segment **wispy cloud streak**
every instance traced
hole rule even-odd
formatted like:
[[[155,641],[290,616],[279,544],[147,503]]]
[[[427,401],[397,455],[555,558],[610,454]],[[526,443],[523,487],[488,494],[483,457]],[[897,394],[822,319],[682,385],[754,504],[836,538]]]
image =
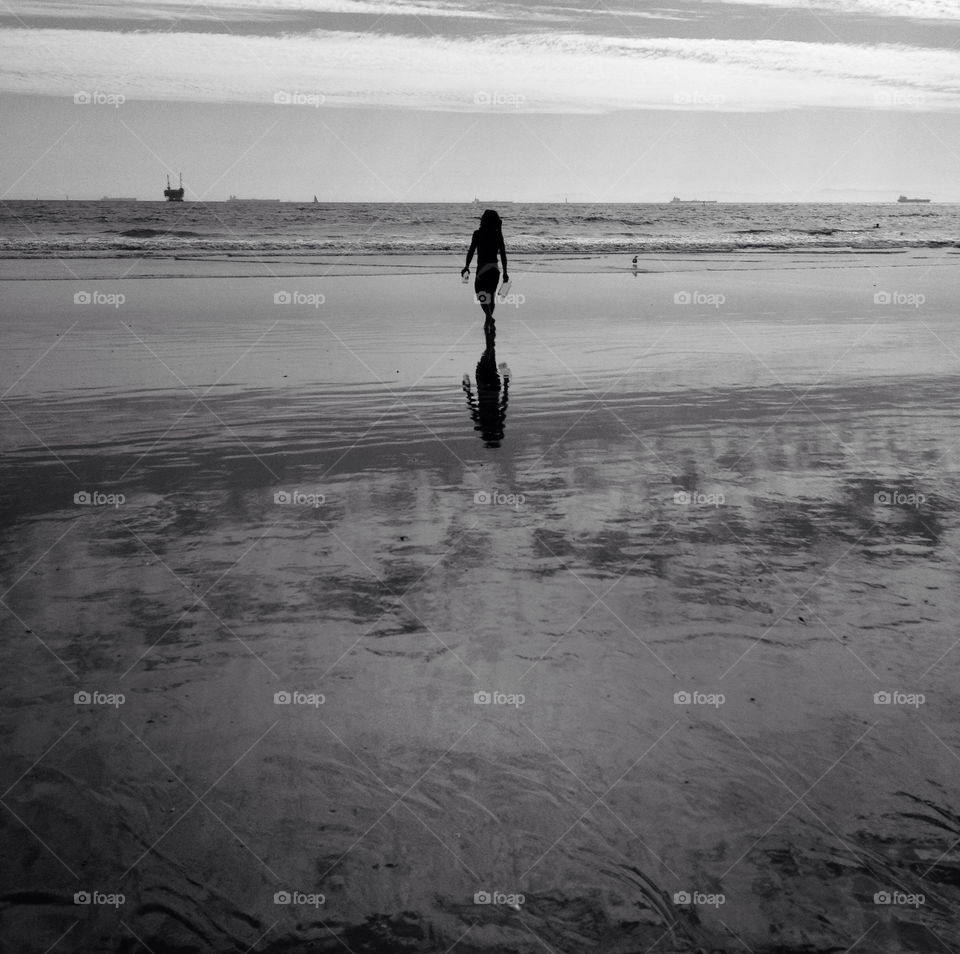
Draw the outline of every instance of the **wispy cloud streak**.
[[[0,90],[67,97],[80,89],[122,93],[128,99],[269,103],[282,91],[318,94],[322,106],[388,106],[457,111],[600,112],[640,108],[759,110],[806,107],[956,109],[960,104],[960,52],[886,45],[870,46],[789,42],[607,37],[533,32],[506,37],[440,38],[323,31],[300,37],[240,37],[218,34],[29,30],[0,30]]]

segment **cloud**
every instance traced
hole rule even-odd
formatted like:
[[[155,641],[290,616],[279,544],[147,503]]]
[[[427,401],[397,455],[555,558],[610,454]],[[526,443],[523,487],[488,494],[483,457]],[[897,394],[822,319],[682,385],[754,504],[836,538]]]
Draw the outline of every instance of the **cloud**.
[[[726,3],[750,6],[762,6],[796,10],[802,12],[818,12],[830,14],[856,14],[866,16],[893,17],[932,20],[960,20],[960,4],[955,0],[807,0],[725,0],[717,0]]]
[[[296,13],[337,14],[361,14],[374,16],[427,17],[440,17],[487,20],[514,19],[533,20],[544,16],[538,9],[501,3],[479,4],[474,8],[442,0],[205,0],[201,5],[193,0],[149,0],[145,2],[126,2],[122,0],[91,0],[85,3],[53,2],[46,0],[8,0],[2,5],[5,11],[23,17],[114,19],[121,22],[126,19],[146,19],[168,21],[202,19],[222,20],[225,24],[253,19],[269,20],[275,16]]]
[[[726,4],[829,15],[836,14],[952,21],[960,21],[960,4],[955,0],[714,0],[706,5],[699,0],[671,0],[660,5],[648,4],[640,11],[631,0],[607,0],[600,6],[555,0],[532,3],[527,0],[506,0],[469,4],[455,0],[205,0],[201,5],[194,0],[90,0],[80,3],[70,0],[5,0],[2,12],[22,17],[69,18],[92,18],[122,22],[129,19],[163,21],[207,19],[229,23],[256,20],[268,21],[297,14],[332,14],[427,18],[447,18],[525,22],[575,22],[598,16],[623,19],[686,20],[719,17],[713,6]]]
[[[0,90],[71,97],[79,90],[121,93],[128,99],[273,103],[278,92],[313,94],[324,106],[388,106],[432,110],[480,111],[595,112],[649,108],[748,110],[813,107],[957,109],[960,105],[960,52],[947,50],[770,41],[603,37],[574,34],[518,34],[507,37],[444,38],[319,31],[310,36],[272,37],[213,34],[28,30],[0,30]]]

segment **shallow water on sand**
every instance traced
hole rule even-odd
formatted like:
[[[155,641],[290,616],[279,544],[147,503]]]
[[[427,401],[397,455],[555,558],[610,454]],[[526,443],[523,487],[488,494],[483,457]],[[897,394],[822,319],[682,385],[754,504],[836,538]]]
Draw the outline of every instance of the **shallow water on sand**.
[[[728,307],[669,311],[676,277],[650,276],[640,296],[633,278],[556,277],[528,287],[528,304],[501,310],[490,355],[477,319],[452,297],[409,302],[409,281],[326,284],[326,311],[306,306],[277,316],[268,306],[276,281],[139,283],[123,308],[88,315],[7,396],[2,486],[5,702],[0,723],[6,745],[2,932],[13,946],[82,950],[439,951],[832,951],[936,951],[960,943],[955,914],[960,886],[956,657],[960,334],[946,309],[881,314],[864,304],[877,276],[776,288],[751,275],[723,280]],[[28,298],[2,370],[8,383],[28,370],[69,291],[50,283]],[[73,905],[75,891],[123,893],[123,905]],[[124,495],[117,505],[74,505],[76,491]],[[124,694],[122,705],[73,702],[76,691]],[[584,311],[564,306],[575,288]]]

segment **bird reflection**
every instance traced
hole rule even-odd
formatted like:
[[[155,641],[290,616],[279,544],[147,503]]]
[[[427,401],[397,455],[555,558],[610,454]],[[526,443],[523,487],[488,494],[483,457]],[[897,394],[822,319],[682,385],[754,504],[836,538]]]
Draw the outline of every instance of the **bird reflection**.
[[[485,348],[476,367],[476,395],[473,392],[469,375],[464,373],[462,384],[474,424],[474,430],[479,432],[486,447],[499,447],[503,438],[508,399],[510,372],[505,362],[497,366],[495,351],[495,325],[491,318],[484,326]]]

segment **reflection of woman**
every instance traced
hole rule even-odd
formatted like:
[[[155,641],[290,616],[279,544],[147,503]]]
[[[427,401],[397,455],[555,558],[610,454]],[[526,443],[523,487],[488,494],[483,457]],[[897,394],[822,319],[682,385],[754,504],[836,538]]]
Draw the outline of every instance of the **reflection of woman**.
[[[486,347],[476,367],[476,397],[472,392],[469,374],[463,375],[463,387],[474,424],[474,430],[479,431],[486,447],[499,447],[503,438],[508,399],[510,372],[505,362],[497,367],[494,344],[495,334],[489,324],[485,328]],[[501,374],[502,378],[502,397],[501,392]]]
[[[499,254],[502,263],[504,284],[508,281],[506,252],[502,232],[502,223],[497,211],[488,209],[483,212],[480,222],[480,227],[473,233],[472,240],[461,275],[467,274],[474,254],[477,253],[477,270],[474,285],[475,292],[483,310],[487,322],[492,321],[495,304],[495,294],[499,283],[500,273],[497,268],[497,258]]]

